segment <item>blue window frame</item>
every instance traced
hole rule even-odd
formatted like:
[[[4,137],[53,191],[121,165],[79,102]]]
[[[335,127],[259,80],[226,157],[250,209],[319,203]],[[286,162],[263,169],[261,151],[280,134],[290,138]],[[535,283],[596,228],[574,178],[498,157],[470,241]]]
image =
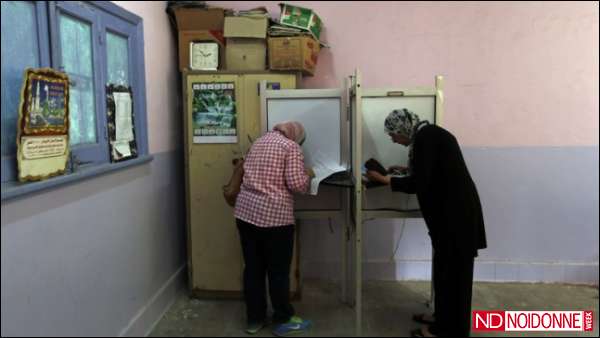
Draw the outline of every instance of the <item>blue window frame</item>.
[[[107,165],[109,161],[108,141],[106,129],[106,100],[105,87],[107,83],[117,82],[132,86],[135,117],[138,157],[148,156],[143,38],[143,27],[141,18],[107,1],[72,2],[68,1],[2,1],[2,183],[16,180],[16,148],[15,144],[19,97],[24,69],[28,67],[50,67],[66,72],[70,78],[71,146],[72,160],[80,165]]]
[[[16,131],[18,116],[18,110],[20,94],[23,79],[24,69],[30,67],[50,67],[50,48],[48,34],[47,10],[45,4],[41,2],[11,1],[1,1],[1,8],[1,92],[1,168],[2,182],[16,180]]]

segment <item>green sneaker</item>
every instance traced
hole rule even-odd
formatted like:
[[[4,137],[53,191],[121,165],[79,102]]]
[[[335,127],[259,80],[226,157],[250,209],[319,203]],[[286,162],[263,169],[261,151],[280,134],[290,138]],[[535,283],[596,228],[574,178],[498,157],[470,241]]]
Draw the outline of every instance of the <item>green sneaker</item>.
[[[256,323],[248,324],[247,328],[246,328],[245,332],[250,335],[253,335],[259,332],[261,329],[265,327],[265,323],[263,322],[259,322],[261,323]]]
[[[301,319],[301,318],[296,316],[292,316],[288,322],[276,326],[272,332],[275,336],[284,337],[302,333],[308,330],[312,325],[311,321]]]

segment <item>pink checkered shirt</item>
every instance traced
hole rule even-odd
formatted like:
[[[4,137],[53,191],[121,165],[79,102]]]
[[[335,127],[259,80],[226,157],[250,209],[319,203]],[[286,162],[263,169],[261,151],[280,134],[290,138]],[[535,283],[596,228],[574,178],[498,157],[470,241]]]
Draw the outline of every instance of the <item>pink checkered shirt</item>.
[[[262,227],[273,227],[294,224],[294,201],[292,193],[304,193],[308,190],[310,179],[304,171],[304,156],[299,145],[276,131],[271,131],[255,141],[244,163],[244,175],[240,193],[237,197],[235,209],[235,217],[254,225]]]

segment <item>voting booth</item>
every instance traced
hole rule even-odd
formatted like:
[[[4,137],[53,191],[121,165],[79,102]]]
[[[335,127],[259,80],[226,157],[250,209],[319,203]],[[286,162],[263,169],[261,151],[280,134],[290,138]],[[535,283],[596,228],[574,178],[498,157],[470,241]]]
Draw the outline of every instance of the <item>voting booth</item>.
[[[362,331],[362,229],[365,221],[381,218],[417,218],[421,217],[415,197],[401,193],[392,193],[389,187],[365,189],[362,178],[362,172],[361,168],[365,161],[373,157],[381,161],[384,166],[395,164],[408,165],[408,149],[392,143],[389,136],[383,130],[384,120],[391,111],[395,109],[406,108],[419,115],[421,120],[427,120],[431,123],[441,125],[443,113],[443,76],[435,76],[435,86],[429,87],[399,87],[372,89],[362,88],[360,71],[356,70],[352,78],[350,91],[350,109],[352,116],[352,172],[354,180],[353,208],[354,232],[353,242],[354,258],[353,270],[355,287],[356,332],[359,336]],[[430,306],[433,306],[433,284],[431,290]]]
[[[343,230],[339,233],[342,242],[341,263],[342,279],[341,300],[348,303],[349,249],[347,238],[350,231],[351,190],[353,185],[349,174],[350,166],[350,125],[347,111],[348,99],[347,91],[343,87],[328,89],[290,89],[274,90],[267,87],[268,83],[264,80],[261,84],[261,130],[263,134],[272,129],[278,123],[285,121],[298,121],[303,124],[306,134],[306,139],[302,146],[306,166],[315,169],[316,176],[312,181],[311,194],[295,195],[295,215],[298,226],[296,231],[302,231],[303,221],[314,219],[328,220],[341,225]],[[337,180],[322,180],[337,171],[341,174]]]

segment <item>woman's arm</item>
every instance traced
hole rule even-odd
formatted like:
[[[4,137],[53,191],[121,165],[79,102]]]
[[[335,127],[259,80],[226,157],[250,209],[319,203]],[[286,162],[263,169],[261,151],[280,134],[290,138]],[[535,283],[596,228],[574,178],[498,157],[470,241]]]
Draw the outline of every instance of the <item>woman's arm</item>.
[[[308,191],[310,179],[304,168],[304,156],[299,146],[295,147],[291,147],[286,157],[285,173],[284,171],[286,185],[289,190],[296,193],[304,193]]]
[[[369,180],[381,183],[387,185],[391,185],[392,191],[398,191],[412,194],[416,193],[416,186],[414,177],[412,176],[396,177],[387,175],[387,176],[382,175],[375,171],[368,171],[366,175]]]

